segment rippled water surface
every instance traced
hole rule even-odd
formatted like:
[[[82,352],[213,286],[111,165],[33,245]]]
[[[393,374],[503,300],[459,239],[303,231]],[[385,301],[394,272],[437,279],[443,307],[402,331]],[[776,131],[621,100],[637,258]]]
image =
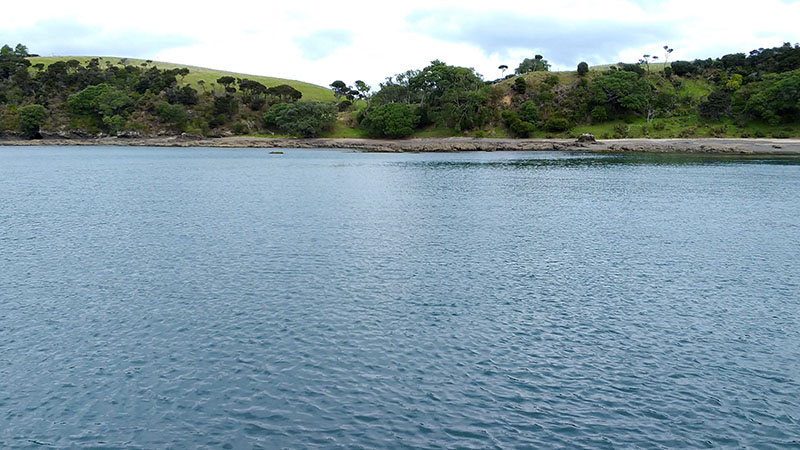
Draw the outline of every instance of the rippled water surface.
[[[209,448],[392,448],[396,447],[553,448],[700,447],[798,448],[800,444],[800,160],[574,155],[555,153],[383,154],[288,150],[282,155],[250,149],[0,148],[0,447]]]

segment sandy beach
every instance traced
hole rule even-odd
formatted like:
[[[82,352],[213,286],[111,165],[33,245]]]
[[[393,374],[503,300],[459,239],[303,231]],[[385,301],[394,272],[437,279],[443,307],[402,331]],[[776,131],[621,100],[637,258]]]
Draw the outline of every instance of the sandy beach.
[[[8,138],[0,139],[0,146],[130,146],[185,147],[254,148],[331,148],[370,152],[452,152],[475,151],[565,151],[611,153],[639,152],[656,153],[697,153],[759,155],[800,155],[800,139],[660,139],[656,140],[644,139],[599,140],[595,142],[579,142],[569,139],[487,139],[455,137],[396,140],[362,139],[320,139],[268,138],[239,136],[233,137],[206,138],[183,135],[167,137],[129,138],[115,137],[93,138],[50,138],[31,140]]]

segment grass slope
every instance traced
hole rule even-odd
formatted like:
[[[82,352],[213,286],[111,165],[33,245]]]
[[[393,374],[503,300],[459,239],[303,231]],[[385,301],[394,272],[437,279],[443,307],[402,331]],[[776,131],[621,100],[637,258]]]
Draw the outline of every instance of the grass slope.
[[[333,101],[334,97],[331,89],[309,83],[293,80],[271,77],[243,74],[192,66],[154,61],[149,63],[144,60],[129,58],[81,56],[76,57],[70,56],[56,56],[52,57],[32,57],[28,58],[32,65],[41,63],[46,66],[59,61],[78,60],[82,65],[86,65],[92,58],[98,58],[102,67],[108,62],[113,65],[117,65],[122,59],[126,59],[127,65],[141,66],[146,63],[146,68],[155,67],[161,69],[188,68],[191,72],[183,79],[183,84],[189,84],[199,91],[210,90],[212,83],[216,84],[216,80],[223,76],[232,76],[236,78],[245,78],[259,82],[268,87],[284,84],[289,85],[303,93],[302,100],[325,101]],[[204,87],[197,83],[202,80],[204,83]]]

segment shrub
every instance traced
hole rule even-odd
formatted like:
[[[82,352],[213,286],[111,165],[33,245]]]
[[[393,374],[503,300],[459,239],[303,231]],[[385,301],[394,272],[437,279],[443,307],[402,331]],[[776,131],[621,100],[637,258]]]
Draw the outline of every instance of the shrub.
[[[631,72],[635,73],[640,76],[644,75],[645,71],[639,64],[635,64],[619,63],[618,65],[620,70],[626,72]]]
[[[528,100],[521,105],[519,111],[519,118],[523,121],[529,122],[533,124],[538,121],[538,111],[535,105],[532,101]]]
[[[685,61],[675,61],[671,63],[671,72],[680,77],[694,73],[696,70],[695,66],[691,62]]]
[[[731,107],[731,101],[730,94],[723,90],[717,90],[708,95],[707,100],[698,106],[698,113],[704,118],[712,120],[717,120],[721,117],[727,115]]]
[[[336,122],[337,109],[336,105],[331,103],[304,101],[293,103],[283,103],[272,106],[263,116],[265,124],[274,125],[287,134],[306,137],[313,137],[331,129]]]
[[[501,116],[507,128],[517,137],[525,138],[530,136],[535,130],[535,125],[532,123],[524,121],[521,119],[519,114],[515,111],[506,110],[501,113]]]
[[[249,131],[249,126],[243,121],[239,121],[234,124],[234,128],[233,130],[235,134],[240,135],[247,134]]]
[[[587,63],[585,62],[580,62],[577,67],[577,72],[579,76],[585,76],[589,71],[589,67]]]
[[[550,117],[546,122],[544,127],[547,131],[556,132],[561,132],[566,131],[571,128],[571,125],[567,119],[562,117]]]
[[[627,138],[629,136],[630,130],[630,125],[618,124],[614,126],[614,132],[613,137],[617,139]]]
[[[187,116],[183,107],[179,105],[171,105],[166,102],[161,102],[156,107],[156,112],[161,122],[166,123],[171,123],[177,125],[181,125],[186,122]]]
[[[353,104],[352,100],[346,99],[338,103],[337,107],[339,112],[343,112],[348,111],[352,108]]]
[[[38,135],[41,125],[43,125],[46,117],[46,111],[44,107],[37,104],[23,106],[18,110],[19,120],[19,128],[26,137],[32,138]]]
[[[401,138],[412,134],[419,118],[412,106],[399,103],[390,103],[376,107],[371,108],[366,114],[360,125],[371,135],[377,137]]]
[[[591,114],[591,119],[593,123],[600,123],[604,122],[608,120],[608,116],[607,109],[603,106],[597,106],[592,109]]]
[[[526,80],[522,77],[517,77],[514,82],[513,89],[516,93],[520,94],[524,94],[527,90],[527,85]]]

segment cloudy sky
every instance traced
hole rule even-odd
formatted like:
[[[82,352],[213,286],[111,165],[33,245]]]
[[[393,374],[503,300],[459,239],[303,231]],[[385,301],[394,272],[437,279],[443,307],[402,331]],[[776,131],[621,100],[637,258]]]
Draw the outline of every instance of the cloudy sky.
[[[151,0],[129,2],[44,0],[35,3],[11,2],[3,6],[4,20],[0,21],[0,43],[25,43],[31,52],[43,55],[87,55],[136,57],[308,81],[326,86],[338,78],[350,83],[360,78],[375,86],[387,76],[423,67],[433,59],[474,68],[487,79],[500,77],[499,64],[515,68],[522,59],[540,53],[558,69],[572,69],[582,60],[595,64],[636,61],[645,52],[663,57],[663,44],[675,48],[671,60],[713,57],[728,53],[800,42],[800,0],[761,0],[754,2],[687,0],[656,0],[470,1],[405,0],[401,2],[296,0],[279,2],[257,1],[218,2]]]

